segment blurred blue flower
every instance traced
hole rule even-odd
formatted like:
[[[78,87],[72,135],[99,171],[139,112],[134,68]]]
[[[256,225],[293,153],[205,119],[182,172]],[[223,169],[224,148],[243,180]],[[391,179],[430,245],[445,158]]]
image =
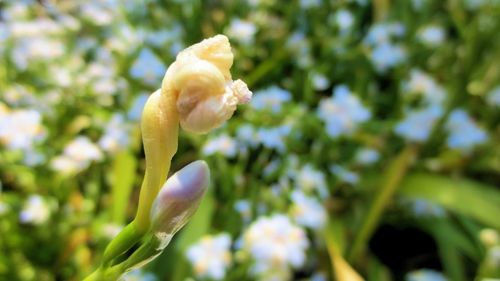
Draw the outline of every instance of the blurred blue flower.
[[[127,123],[124,116],[119,113],[115,113],[112,117],[110,121],[105,125],[105,131],[103,135],[98,142],[99,146],[105,151],[112,153],[115,153],[125,148],[129,145],[130,141],[131,124]]]
[[[259,128],[257,132],[258,139],[263,146],[270,149],[274,149],[280,152],[284,152],[286,149],[285,138],[289,135],[291,131],[291,127],[287,125],[277,126],[279,127],[265,128]]]
[[[339,85],[333,91],[333,97],[321,100],[317,112],[318,117],[325,122],[328,135],[332,137],[337,137],[344,134],[349,135],[355,131],[359,123],[366,121],[371,117],[371,113],[363,106],[358,98],[350,91],[348,87],[344,85]]]
[[[216,137],[209,140],[205,144],[202,149],[204,155],[210,156],[216,153],[220,153],[227,157],[235,157],[238,152],[238,143],[234,139],[230,137],[226,134],[221,135]]]
[[[328,188],[325,176],[323,172],[315,168],[314,168],[312,164],[306,164],[300,169],[295,171],[291,174],[295,182],[296,188],[303,191],[307,193],[317,192],[320,197],[324,199],[328,196]]]
[[[314,197],[305,195],[304,193],[298,190],[294,190],[291,195],[292,205],[290,209],[291,216],[292,216],[296,223],[304,227],[310,228],[315,230],[319,230],[323,228],[327,220],[327,213],[325,209],[321,203],[316,199]]]
[[[380,157],[380,155],[378,151],[374,149],[370,148],[363,148],[357,151],[355,158],[357,163],[364,165],[367,165],[372,164],[378,161]]]
[[[438,46],[443,43],[446,38],[446,34],[444,29],[440,26],[435,25],[431,25],[425,27],[420,30],[419,29],[418,36],[419,40],[424,44],[431,47],[435,47]]]
[[[406,276],[405,280],[408,281],[447,281],[448,279],[441,273],[434,270],[428,269],[420,269],[415,271],[409,272]]]
[[[141,80],[145,83],[152,86],[157,85],[160,83],[166,71],[166,67],[159,58],[155,55],[151,49],[147,48],[143,48],[140,52],[138,56],[132,65],[130,72],[131,77]]]
[[[485,131],[478,127],[475,122],[471,119],[467,112],[462,109],[456,109],[451,112],[447,122],[446,127],[450,134],[447,139],[447,143],[450,148],[458,149],[466,152],[470,150],[475,146],[486,142],[488,137]]]
[[[132,103],[127,114],[128,118],[132,121],[136,121],[140,120],[145,103],[146,104],[148,97],[149,99],[149,94],[143,93],[142,93],[135,98]]]
[[[270,110],[274,113],[279,113],[282,108],[282,104],[291,100],[291,93],[277,86],[271,86],[269,88],[255,92],[250,103],[253,108],[257,110]]]
[[[405,119],[399,122],[394,129],[397,134],[402,137],[410,141],[422,142],[427,140],[436,122],[443,114],[443,110],[441,106],[437,105],[433,105],[427,107],[423,109],[410,111],[406,113]]]
[[[389,43],[383,43],[379,44],[371,51],[370,58],[374,66],[377,71],[382,73],[386,71],[390,68],[402,63],[406,60],[406,52],[402,46]]]
[[[488,93],[486,98],[487,98],[488,103],[494,106],[500,107],[500,86],[497,86]]]
[[[349,184],[353,185],[358,183],[359,181],[359,175],[356,173],[347,169],[346,168],[339,165],[331,165],[330,170],[334,175],[338,177],[341,182],[349,183]]]

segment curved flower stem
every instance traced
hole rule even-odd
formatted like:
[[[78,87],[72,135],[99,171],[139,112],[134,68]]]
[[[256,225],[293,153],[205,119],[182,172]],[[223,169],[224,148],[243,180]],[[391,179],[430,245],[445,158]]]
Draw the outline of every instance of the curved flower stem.
[[[146,161],[146,170],[140,193],[138,209],[134,221],[127,225],[124,229],[108,246],[105,251],[103,261],[103,266],[106,267],[117,257],[129,249],[140,240],[143,235],[148,231],[150,224],[150,212],[151,206],[158,193],[160,188],[166,180],[170,167],[172,159],[177,150],[178,142],[178,128],[179,120],[175,103],[175,96],[168,91],[168,87],[162,88],[150,96],[144,108],[141,123],[141,128]]]

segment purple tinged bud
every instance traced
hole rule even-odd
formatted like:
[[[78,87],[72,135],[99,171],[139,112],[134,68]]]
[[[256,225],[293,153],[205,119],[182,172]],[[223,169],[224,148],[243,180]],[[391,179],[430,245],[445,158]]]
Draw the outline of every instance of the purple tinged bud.
[[[209,184],[210,178],[210,172],[208,166],[205,161],[198,160],[184,167],[169,178],[163,186],[160,191],[154,202],[151,213],[152,229],[155,236],[161,241],[160,248],[166,247],[173,235],[187,223],[197,209]]]

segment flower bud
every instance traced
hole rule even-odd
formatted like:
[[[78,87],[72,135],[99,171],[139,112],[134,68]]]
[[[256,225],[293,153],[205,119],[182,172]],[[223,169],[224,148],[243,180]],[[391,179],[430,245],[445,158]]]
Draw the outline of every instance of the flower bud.
[[[161,242],[159,248],[163,249],[167,245],[174,234],[185,225],[197,209],[209,183],[210,174],[208,166],[204,161],[199,160],[188,165],[170,177],[166,182],[160,191],[154,202],[151,213],[152,229],[153,233]]]
[[[167,72],[164,87],[173,91],[177,96],[177,105],[181,127],[185,130],[196,133],[206,133],[222,124],[232,116],[238,104],[246,103],[250,100],[252,93],[244,82],[240,80],[233,81],[229,70],[233,62],[233,56],[227,36],[217,35],[192,46],[181,52]]]

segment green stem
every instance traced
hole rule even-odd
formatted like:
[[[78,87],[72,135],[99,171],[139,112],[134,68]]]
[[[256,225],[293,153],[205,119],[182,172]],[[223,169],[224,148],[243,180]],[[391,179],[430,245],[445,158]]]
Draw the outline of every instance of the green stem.
[[[392,160],[384,174],[382,187],[377,191],[375,199],[369,209],[354,241],[349,256],[349,260],[353,261],[358,259],[363,252],[367,243],[367,241],[375,229],[386,207],[390,202],[399,185],[406,174],[411,162],[417,154],[417,147],[410,145],[405,148],[396,158]]]

